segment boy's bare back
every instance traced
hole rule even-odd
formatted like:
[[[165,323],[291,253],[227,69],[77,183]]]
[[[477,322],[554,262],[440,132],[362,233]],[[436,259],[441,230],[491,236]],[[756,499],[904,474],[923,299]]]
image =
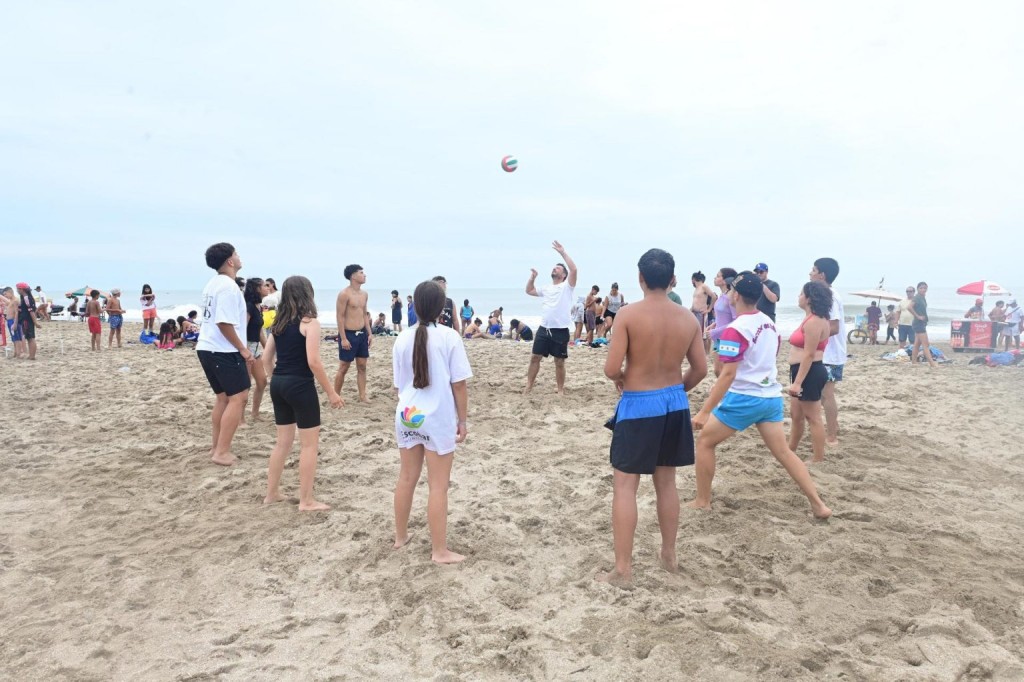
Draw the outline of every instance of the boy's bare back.
[[[663,290],[658,294],[652,291],[642,300],[620,309],[616,319],[608,361],[609,365],[616,363],[620,367],[623,354],[626,362],[623,390],[632,391],[654,390],[683,383],[682,364],[685,358],[692,367],[706,367],[706,359],[700,329],[692,312],[672,302]]]

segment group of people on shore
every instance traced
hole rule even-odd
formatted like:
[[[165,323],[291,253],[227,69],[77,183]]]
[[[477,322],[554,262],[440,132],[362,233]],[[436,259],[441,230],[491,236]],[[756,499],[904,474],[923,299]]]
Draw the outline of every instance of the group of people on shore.
[[[995,333],[1002,339],[1004,346],[1004,351],[1009,351],[1012,344],[1019,351],[1021,334],[1024,329],[1024,310],[1020,307],[1015,299],[1011,299],[1007,302],[998,299],[993,307],[988,313],[986,318],[996,325]],[[975,320],[982,320],[986,317],[983,298],[977,298],[974,306],[968,309],[964,315],[964,319]]]
[[[793,425],[788,442],[782,428],[782,385],[777,379],[775,360],[781,341],[772,318],[757,307],[768,290],[778,300],[777,288],[766,284],[767,267],[759,273],[722,268],[714,278],[726,303],[713,323],[706,321],[707,310],[689,312],[668,296],[675,279],[672,255],[652,248],[637,263],[644,299],[626,306],[624,299],[615,314],[605,372],[622,394],[609,426],[613,431],[610,459],[614,470],[613,520],[616,567],[605,579],[616,582],[630,580],[632,539],[636,523],[636,490],[641,474],[653,474],[663,539],[662,565],[675,570],[675,537],[679,511],[674,469],[696,463],[697,494],[690,507],[710,509],[716,447],[736,432],[756,425],[769,449],[808,497],[814,517],[827,518],[831,512],[818,495],[805,465],[793,452],[809,425],[814,461],[823,461],[826,442],[837,443],[838,427],[833,388],[842,378],[846,354],[842,302],[830,288],[840,269],[834,259],[817,259],[798,299],[808,316],[790,339]],[[354,263],[344,269],[349,285],[337,295],[339,370],[331,382],[320,358],[321,333],[311,283],[299,275],[286,279],[261,358],[241,339],[251,314],[234,280],[243,263],[233,245],[221,243],[207,249],[206,263],[218,273],[203,290],[203,316],[196,353],[217,400],[212,415],[212,461],[225,466],[235,462],[229,448],[250,391],[250,368],[258,361],[269,380],[278,437],[268,467],[266,503],[281,502],[280,480],[284,462],[296,436],[300,439],[299,510],[327,510],[313,493],[320,428],[320,406],[315,383],[319,383],[332,407],[342,407],[341,389],[349,366],[356,362],[359,399],[365,401],[366,362],[372,342],[363,269]],[[413,493],[425,463],[428,481],[428,513],[433,561],[452,564],[465,558],[447,548],[447,488],[455,449],[468,435],[468,380],[472,375],[458,318],[442,275],[418,284],[413,296],[417,324],[400,332],[391,351],[396,400],[394,429],[400,453],[400,467],[394,495],[395,549],[406,545]],[[554,358],[556,391],[563,394],[578,267],[560,243],[552,243],[561,260],[550,269],[551,284],[539,285],[535,268],[526,283],[526,294],[540,298],[541,325],[530,333],[533,345],[524,392],[532,390],[545,357]],[[718,364],[716,383],[703,407],[691,419],[687,395],[708,373],[703,330],[713,325],[721,330],[713,346]],[[515,321],[518,333],[525,337],[522,323]],[[703,431],[695,446],[693,430]]]

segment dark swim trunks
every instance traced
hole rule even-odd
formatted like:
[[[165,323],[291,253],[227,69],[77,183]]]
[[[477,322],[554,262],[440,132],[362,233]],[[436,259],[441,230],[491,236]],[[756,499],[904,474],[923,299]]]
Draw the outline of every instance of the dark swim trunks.
[[[651,391],[627,391],[623,392],[615,414],[606,425],[614,431],[610,451],[610,460],[613,468],[625,473],[638,474],[653,474],[658,466],[676,467],[694,465],[694,442],[687,394],[681,384]]]
[[[357,358],[369,358],[369,338],[365,330],[345,330],[345,335],[350,344],[351,349],[347,350],[343,348],[339,339],[339,358],[341,362],[350,363]]]

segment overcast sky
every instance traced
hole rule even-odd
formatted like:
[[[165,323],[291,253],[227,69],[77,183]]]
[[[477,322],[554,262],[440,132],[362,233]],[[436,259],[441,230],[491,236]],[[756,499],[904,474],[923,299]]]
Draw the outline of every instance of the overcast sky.
[[[337,286],[345,263],[361,263],[374,286],[407,288],[439,271],[461,287],[522,286],[531,265],[545,273],[557,258],[548,245],[559,238],[577,260],[584,283],[635,279],[635,260],[650,246],[673,252],[679,274],[769,262],[773,279],[802,282],[814,258],[830,254],[840,260],[845,285],[875,284],[883,275],[895,290],[918,278],[949,287],[984,277],[1022,286],[1024,191],[1024,48],[1019,38],[1024,2],[898,2],[426,2],[38,2],[8,3],[0,43],[0,191],[4,239],[0,284],[25,279],[53,290],[79,285],[200,289],[208,277],[202,253],[211,242],[231,241],[243,256],[243,275],[307,274],[318,286]],[[506,153],[519,158],[519,170],[507,175],[498,165]]]

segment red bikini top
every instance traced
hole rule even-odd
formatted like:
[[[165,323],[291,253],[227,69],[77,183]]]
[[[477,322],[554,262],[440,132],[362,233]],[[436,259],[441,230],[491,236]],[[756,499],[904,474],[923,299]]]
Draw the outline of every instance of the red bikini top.
[[[805,340],[803,329],[804,325],[811,316],[807,316],[801,323],[797,330],[792,333],[789,339],[790,346],[791,345],[798,348],[804,348]],[[824,351],[828,342],[828,336],[818,344],[817,349],[819,351]]]

